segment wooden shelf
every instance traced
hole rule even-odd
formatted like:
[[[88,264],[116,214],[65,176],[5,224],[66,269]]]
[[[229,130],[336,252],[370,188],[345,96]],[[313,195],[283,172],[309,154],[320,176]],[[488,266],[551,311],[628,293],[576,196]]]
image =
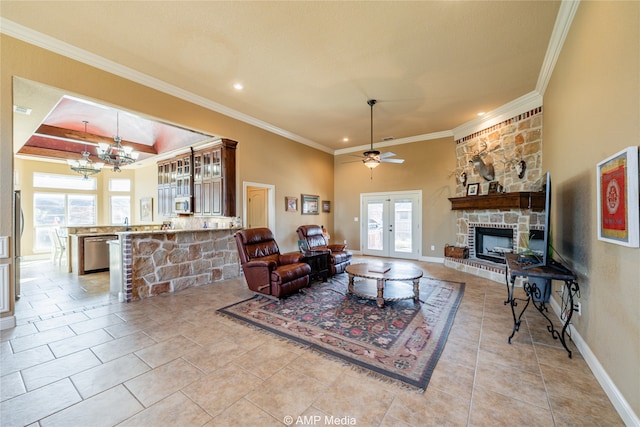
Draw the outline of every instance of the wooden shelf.
[[[496,209],[530,209],[536,211],[543,211],[545,206],[545,192],[512,192],[510,193],[503,193],[484,195],[449,198],[452,205],[452,210],[473,210]]]

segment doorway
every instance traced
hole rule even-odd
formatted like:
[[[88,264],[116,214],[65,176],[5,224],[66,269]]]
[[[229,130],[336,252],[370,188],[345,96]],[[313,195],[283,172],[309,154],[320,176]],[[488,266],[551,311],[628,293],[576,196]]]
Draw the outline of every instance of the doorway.
[[[275,227],[275,188],[273,185],[249,182],[243,182],[243,214],[244,220],[243,227],[248,228],[267,227],[274,231]]]
[[[421,252],[421,230],[422,216],[421,201],[422,195],[421,191],[408,191],[404,192],[376,193],[361,194],[361,246],[364,255],[409,259],[418,259]]]

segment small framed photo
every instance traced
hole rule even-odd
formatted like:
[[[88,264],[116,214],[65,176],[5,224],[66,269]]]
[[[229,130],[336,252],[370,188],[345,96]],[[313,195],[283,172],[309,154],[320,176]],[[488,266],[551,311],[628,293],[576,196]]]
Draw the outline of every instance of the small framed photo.
[[[479,194],[479,183],[475,183],[473,184],[468,184],[467,189],[467,196],[475,196]]]
[[[306,215],[319,215],[319,196],[314,195],[301,194],[301,214]]]
[[[300,252],[304,254],[309,251],[309,248],[308,244],[306,240],[298,240],[298,247]]]
[[[597,164],[597,221],[598,239],[607,242],[635,248],[640,247],[639,180],[639,148],[636,146],[627,148],[613,155]]]
[[[322,212],[329,213],[330,211],[330,206],[331,202],[329,201],[322,201]]]
[[[298,201],[297,197],[285,196],[285,210],[288,212],[296,212],[298,209]]]
[[[153,221],[153,198],[149,197],[145,198],[140,198],[140,222],[149,222]]]
[[[492,194],[501,193],[502,191],[502,187],[499,183],[498,181],[493,181],[489,183],[488,194]]]

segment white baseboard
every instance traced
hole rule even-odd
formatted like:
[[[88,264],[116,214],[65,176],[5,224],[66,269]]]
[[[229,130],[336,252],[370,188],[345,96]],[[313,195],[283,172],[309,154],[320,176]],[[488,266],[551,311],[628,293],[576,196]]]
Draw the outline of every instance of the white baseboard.
[[[438,263],[443,264],[444,262],[444,258],[442,257],[421,257],[420,256],[419,261],[428,262]]]
[[[571,323],[568,328],[572,340],[583,357],[599,383],[600,384],[623,421],[628,426],[640,426],[640,419],[617,388],[616,386],[587,344]],[[553,310],[560,320],[561,307],[554,298],[550,298],[550,304]]]

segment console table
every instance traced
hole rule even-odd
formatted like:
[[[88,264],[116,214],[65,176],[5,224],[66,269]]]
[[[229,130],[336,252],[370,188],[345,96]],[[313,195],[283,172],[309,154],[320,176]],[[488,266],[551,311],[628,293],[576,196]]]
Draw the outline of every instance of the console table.
[[[506,282],[508,294],[508,299],[503,303],[510,305],[514,323],[512,332],[508,339],[509,343],[521,324],[521,318],[531,301],[537,310],[548,322],[547,328],[554,339],[559,339],[571,359],[572,353],[566,345],[566,331],[571,320],[574,309],[573,297],[579,293],[579,286],[576,280],[576,275],[569,269],[561,263],[554,261],[549,265],[527,268],[529,264],[522,262],[518,254],[506,254]],[[551,320],[547,315],[548,311],[545,301],[539,297],[543,294],[535,282],[528,279],[536,278],[563,281],[565,286],[562,301],[561,312],[565,317],[561,332],[556,330]],[[516,277],[522,277],[526,298],[518,298],[513,295]],[[516,314],[518,302],[523,302],[524,306],[518,315]]]

